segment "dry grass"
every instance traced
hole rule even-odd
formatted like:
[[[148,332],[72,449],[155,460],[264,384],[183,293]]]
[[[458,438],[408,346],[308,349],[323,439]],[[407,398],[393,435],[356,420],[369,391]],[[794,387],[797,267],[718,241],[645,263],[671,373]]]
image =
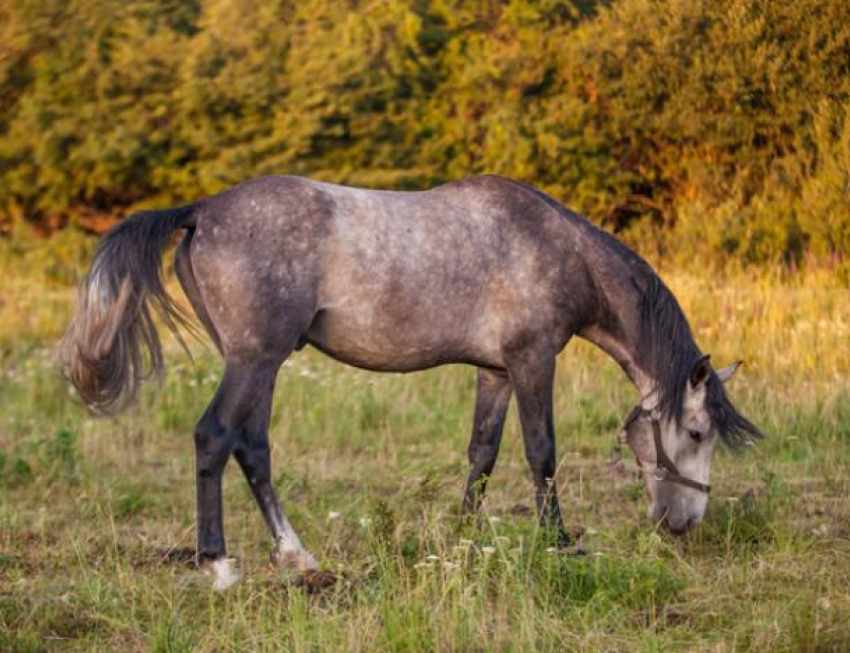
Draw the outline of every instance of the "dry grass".
[[[117,421],[92,420],[75,402],[53,368],[49,349],[66,321],[74,290],[34,274],[9,272],[0,291],[0,424],[0,648],[18,650],[51,648],[349,650],[588,649],[847,650],[850,638],[850,294],[822,272],[792,280],[743,273],[720,279],[666,273],[704,347],[720,364],[740,356],[748,362],[732,390],[736,401],[770,436],[740,457],[721,452],[715,459],[710,516],[698,532],[679,540],[657,532],[643,519],[645,501],[632,473],[607,465],[617,425],[636,395],[614,364],[582,342],[570,347],[559,365],[556,412],[560,462],[558,481],[568,524],[585,532],[586,559],[549,554],[530,517],[531,493],[516,418],[511,416],[482,527],[463,526],[455,514],[465,474],[465,445],[471,419],[473,374],[465,368],[447,368],[410,376],[372,374],[340,366],[311,351],[296,355],[281,374],[272,433],[277,488],[305,541],[342,579],[333,590],[310,596],[267,565],[268,545],[260,515],[234,465],[226,474],[226,525],[230,548],[247,575],[235,591],[219,596],[189,563],[194,542],[194,491],[191,429],[215,388],[220,368],[217,359],[201,347],[194,366],[175,347],[163,389],[148,388],[139,406]]]

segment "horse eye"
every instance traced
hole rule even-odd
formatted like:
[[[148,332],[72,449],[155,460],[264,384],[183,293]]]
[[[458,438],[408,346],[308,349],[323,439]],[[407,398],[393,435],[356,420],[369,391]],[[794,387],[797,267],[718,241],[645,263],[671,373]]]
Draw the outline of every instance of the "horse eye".
[[[702,436],[701,432],[695,431],[689,431],[689,434],[692,440],[699,442],[701,440]]]

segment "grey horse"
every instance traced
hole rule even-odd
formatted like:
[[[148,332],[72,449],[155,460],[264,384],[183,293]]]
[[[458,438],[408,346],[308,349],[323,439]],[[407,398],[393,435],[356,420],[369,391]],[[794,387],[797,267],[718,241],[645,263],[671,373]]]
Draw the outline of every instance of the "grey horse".
[[[172,330],[191,321],[164,291],[161,268],[162,250],[182,231],[176,255],[176,273],[197,317],[226,361],[222,383],[195,429],[199,564],[221,570],[227,561],[222,522],[221,474],[232,454],[242,469],[274,538],[273,561],[305,572],[318,566],[285,517],[271,482],[268,430],[274,383],[280,366],[294,350],[310,345],[349,365],[376,371],[410,372],[455,362],[477,367],[477,386],[464,508],[476,512],[496,460],[510,396],[516,394],[526,454],[534,481],[539,520],[567,546],[555,485],[556,457],[552,401],[556,357],[573,336],[581,336],[609,354],[638,388],[642,400],[623,429],[644,472],[650,500],[649,516],[679,534],[699,523],[706,509],[711,457],[718,438],[733,446],[761,435],[731,404],[721,383],[733,368],[716,373],[693,339],[689,325],[673,295],[645,261],[612,236],[529,185],[496,176],[473,177],[420,192],[377,191],[345,187],[292,176],[268,176],[252,180],[182,208],[137,213],[116,226],[101,240],[63,344],[66,372],[86,404],[99,413],[112,413],[129,404],[145,376],[162,369],[163,359],[153,317],[157,311]]]

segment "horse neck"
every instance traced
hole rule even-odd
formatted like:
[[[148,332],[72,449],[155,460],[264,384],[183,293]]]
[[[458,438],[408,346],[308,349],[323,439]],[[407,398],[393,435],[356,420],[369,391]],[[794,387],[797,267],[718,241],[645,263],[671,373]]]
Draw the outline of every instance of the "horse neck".
[[[693,338],[689,324],[675,297],[648,265],[639,260],[638,265],[620,266],[613,265],[603,269],[602,279],[596,278],[600,294],[599,305],[603,308],[597,312],[595,323],[581,334],[609,354],[617,361],[637,387],[643,398],[642,404],[647,408],[654,408],[660,398],[664,404],[677,404],[682,400],[676,388],[681,388],[690,369],[701,353]],[[665,396],[657,396],[660,390]]]
[[[605,293],[607,297],[618,297],[617,302],[601,302],[607,308],[599,314],[596,321],[578,334],[609,355],[621,368],[637,389],[644,403],[651,402],[657,387],[656,380],[648,366],[644,364],[644,358],[640,349],[640,334],[641,328],[639,291],[630,281],[628,285],[620,283],[614,293],[603,287],[599,291]]]
[[[635,386],[640,394],[643,403],[651,403],[656,387],[656,380],[639,364],[639,358],[633,344],[626,339],[618,337],[600,325],[592,325],[581,332],[580,336],[592,343],[610,356],[622,369]],[[644,407],[651,407],[649,404]]]

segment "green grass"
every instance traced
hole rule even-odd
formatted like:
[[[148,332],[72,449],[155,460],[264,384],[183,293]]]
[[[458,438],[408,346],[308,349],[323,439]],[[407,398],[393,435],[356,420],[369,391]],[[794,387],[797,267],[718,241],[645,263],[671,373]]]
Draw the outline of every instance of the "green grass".
[[[697,531],[679,540],[656,530],[644,519],[646,500],[635,476],[609,464],[617,425],[635,399],[635,393],[613,362],[578,342],[563,354],[558,371],[556,410],[560,465],[557,480],[568,528],[584,530],[585,558],[554,555],[529,514],[533,501],[516,416],[512,409],[481,526],[469,526],[458,517],[473,399],[473,371],[447,367],[415,375],[377,375],[342,366],[307,350],[288,361],[280,376],[271,431],[276,486],[303,541],[342,579],[332,590],[310,595],[268,564],[269,544],[262,519],[235,464],[225,474],[225,518],[229,547],[245,573],[242,584],[222,595],[187,561],[194,542],[193,426],[215,389],[222,365],[209,349],[198,346],[194,365],[171,343],[165,383],[147,387],[138,405],[116,421],[93,419],[76,403],[54,366],[51,348],[67,317],[74,291],[62,284],[13,276],[0,292],[0,426],[0,649],[309,650],[636,650],[711,649],[846,650],[850,645],[850,306],[847,291],[816,279],[788,282],[769,277],[718,280],[675,275],[670,278],[703,345],[720,364],[741,355],[748,363],[731,388],[737,402],[769,435],[741,456],[721,451],[715,456],[709,517]]]

